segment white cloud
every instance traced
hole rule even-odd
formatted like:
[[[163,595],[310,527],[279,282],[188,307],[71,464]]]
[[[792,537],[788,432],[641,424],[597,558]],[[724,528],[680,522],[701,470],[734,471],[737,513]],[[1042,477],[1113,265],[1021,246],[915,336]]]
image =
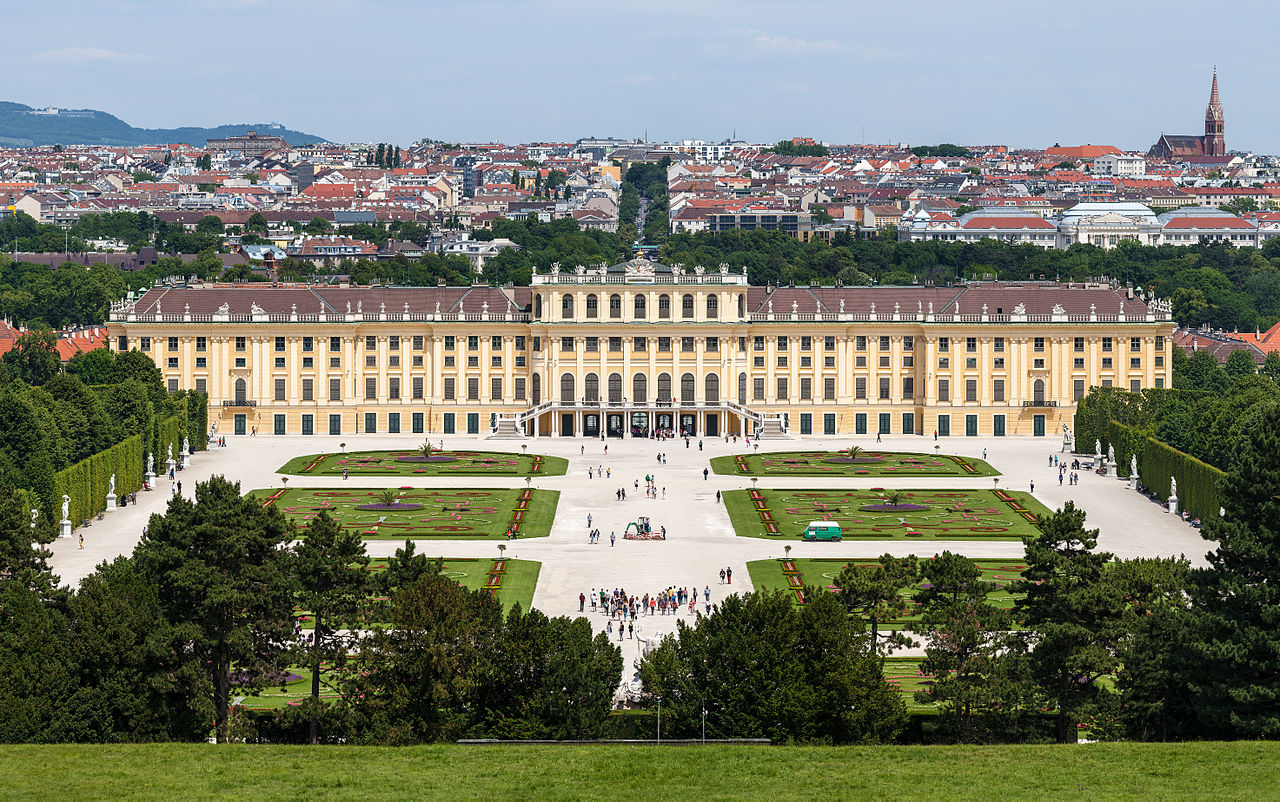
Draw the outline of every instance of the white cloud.
[[[37,54],[33,57],[35,61],[53,64],[81,64],[93,62],[131,62],[147,60],[151,57],[142,54],[132,53],[124,53],[93,47],[71,47],[44,51]]]
[[[770,35],[763,31],[749,29],[746,33],[751,37],[752,45],[759,50],[778,53],[785,53],[797,55],[810,53],[834,51],[840,49],[840,44],[833,40],[808,40],[780,35]]]

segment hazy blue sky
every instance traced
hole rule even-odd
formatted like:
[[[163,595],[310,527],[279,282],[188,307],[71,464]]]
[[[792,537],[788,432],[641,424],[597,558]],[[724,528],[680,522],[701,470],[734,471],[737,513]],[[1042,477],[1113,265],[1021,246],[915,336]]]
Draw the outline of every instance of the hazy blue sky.
[[[720,139],[735,132],[751,142],[803,135],[834,142],[1005,143],[1017,146],[1100,143],[1145,150],[1160,133],[1201,133],[1212,67],[1218,65],[1229,148],[1280,152],[1274,91],[1279,66],[1263,40],[1278,28],[1280,3],[1236,1],[1215,6],[1200,0],[1045,3],[980,1],[840,2],[833,0],[475,0],[457,3],[393,0],[47,0],[3,4],[4,98],[38,106],[97,107],[145,128],[273,120],[338,141],[411,141],[421,138],[521,141],[570,139],[585,135]]]

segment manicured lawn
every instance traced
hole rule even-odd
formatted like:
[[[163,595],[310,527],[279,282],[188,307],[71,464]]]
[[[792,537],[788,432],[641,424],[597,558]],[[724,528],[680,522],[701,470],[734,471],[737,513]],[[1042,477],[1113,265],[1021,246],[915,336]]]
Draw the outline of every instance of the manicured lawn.
[[[835,578],[846,565],[869,565],[877,561],[870,558],[845,559],[841,558],[795,558],[751,561],[747,563],[748,573],[756,590],[778,590],[792,594],[797,603],[802,603],[802,590],[806,585],[830,589]],[[1011,610],[1016,596],[1005,589],[1012,581],[1019,579],[1026,566],[1019,560],[997,559],[974,559],[984,580],[999,587],[987,596],[992,606]],[[905,616],[886,623],[889,629],[909,628],[920,619],[917,613],[909,611]],[[909,599],[917,591],[914,587],[902,592],[903,598]],[[921,582],[916,587],[923,588],[925,583]]]
[[[349,452],[337,454],[315,454],[293,458],[278,470],[279,474],[341,476],[345,468],[349,476],[443,476],[477,475],[482,476],[557,476],[566,474],[568,461],[563,458],[533,454],[461,450],[436,451],[428,461],[424,462],[420,453],[411,449],[404,450]]]
[[[885,491],[876,488],[815,490],[799,489],[732,490],[724,492],[723,499],[737,535],[747,537],[799,539],[809,521],[834,521],[840,525],[843,539],[877,540],[900,539],[949,540],[1014,540],[1039,534],[1034,516],[1051,512],[1027,493],[986,490],[904,490],[902,506],[885,510],[868,509],[885,505]]]
[[[17,800],[184,799],[525,799],[592,800],[611,798],[726,800],[751,799],[1072,799],[1264,799],[1280,797],[1280,773],[1266,769],[1280,761],[1280,742],[1241,741],[1170,744],[1112,743],[1083,746],[1056,745],[969,747],[764,747],[718,745],[667,748],[619,745],[580,745],[373,747],[335,746],[317,747],[181,744],[0,746],[0,776],[11,777],[3,796]]]
[[[383,489],[343,488],[281,488],[250,491],[251,496],[262,499],[264,505],[274,505],[294,520],[299,530],[305,529],[309,520],[322,510],[328,510],[345,528],[354,528],[366,539],[505,539],[510,527],[517,526],[519,538],[544,537],[549,534],[559,497],[559,490],[487,488],[455,489],[405,487],[393,490],[397,498],[390,508],[382,503]]]
[[[849,462],[846,453],[827,451],[771,452],[716,457],[710,460],[714,473],[726,475],[859,477],[972,476],[996,476],[1001,474],[982,459],[937,453],[933,454],[871,450],[862,452],[855,462]]]

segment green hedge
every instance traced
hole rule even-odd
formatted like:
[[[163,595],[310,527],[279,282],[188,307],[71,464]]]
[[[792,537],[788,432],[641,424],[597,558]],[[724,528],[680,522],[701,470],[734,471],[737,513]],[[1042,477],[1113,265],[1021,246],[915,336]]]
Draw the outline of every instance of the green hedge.
[[[1177,477],[1180,508],[1203,520],[1218,513],[1220,506],[1218,495],[1218,482],[1225,476],[1224,472],[1149,436],[1143,432],[1115,421],[1109,421],[1100,433],[1104,453],[1109,446],[1115,448],[1118,475],[1128,477],[1130,456],[1137,455],[1141,483],[1158,498],[1167,501],[1170,488],[1170,478]]]
[[[54,522],[61,520],[62,495],[70,496],[69,519],[77,526],[85,519],[93,517],[106,508],[106,496],[110,487],[110,477],[114,474],[116,478],[115,489],[117,496],[141,490],[145,468],[145,456],[142,437],[135,434],[112,447],[89,457],[55,474],[52,497],[45,500],[45,509],[41,512]]]
[[[1225,476],[1224,472],[1154,439],[1147,437],[1145,451],[1139,457],[1141,481],[1159,497],[1168,500],[1171,477],[1176,477],[1178,485],[1179,506],[1193,516],[1205,520],[1219,514],[1220,506],[1218,491],[1219,483]]]

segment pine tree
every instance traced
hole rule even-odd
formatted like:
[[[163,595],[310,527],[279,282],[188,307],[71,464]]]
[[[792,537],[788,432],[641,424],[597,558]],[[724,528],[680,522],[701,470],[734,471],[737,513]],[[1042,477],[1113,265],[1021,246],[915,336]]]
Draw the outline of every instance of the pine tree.
[[[375,161],[377,166],[382,167],[385,163],[385,145],[382,143],[378,143],[376,151],[376,157]]]
[[[1032,673],[1044,694],[1058,704],[1057,737],[1059,742],[1076,742],[1076,724],[1083,709],[1096,697],[1095,681],[1115,671],[1114,647],[1123,634],[1123,599],[1116,584],[1105,581],[1105,566],[1113,555],[1096,551],[1098,531],[1084,529],[1085,513],[1069,501],[1057,513],[1037,518],[1041,535],[1027,539],[1025,580],[1014,584],[1014,590],[1027,594],[1016,602],[1017,613],[1026,626]]]
[[[1242,448],[1232,470],[1222,482],[1219,496],[1224,516],[1206,520],[1202,535],[1219,546],[1207,555],[1211,568],[1197,572],[1192,585],[1193,606],[1204,640],[1194,645],[1198,660],[1190,681],[1192,700],[1205,737],[1280,738],[1280,649],[1280,629],[1275,625],[1280,613],[1280,405],[1275,405],[1262,415],[1257,428]]]
[[[326,511],[322,511],[310,523],[301,543],[296,548],[300,589],[299,604],[312,615],[313,627],[310,643],[305,649],[312,674],[311,698],[308,702],[309,740],[311,744],[317,743],[321,684],[326,665],[340,669],[345,662],[351,639],[340,635],[338,629],[353,628],[366,601],[370,577],[365,568],[369,561],[362,539],[352,530],[346,530]]]

